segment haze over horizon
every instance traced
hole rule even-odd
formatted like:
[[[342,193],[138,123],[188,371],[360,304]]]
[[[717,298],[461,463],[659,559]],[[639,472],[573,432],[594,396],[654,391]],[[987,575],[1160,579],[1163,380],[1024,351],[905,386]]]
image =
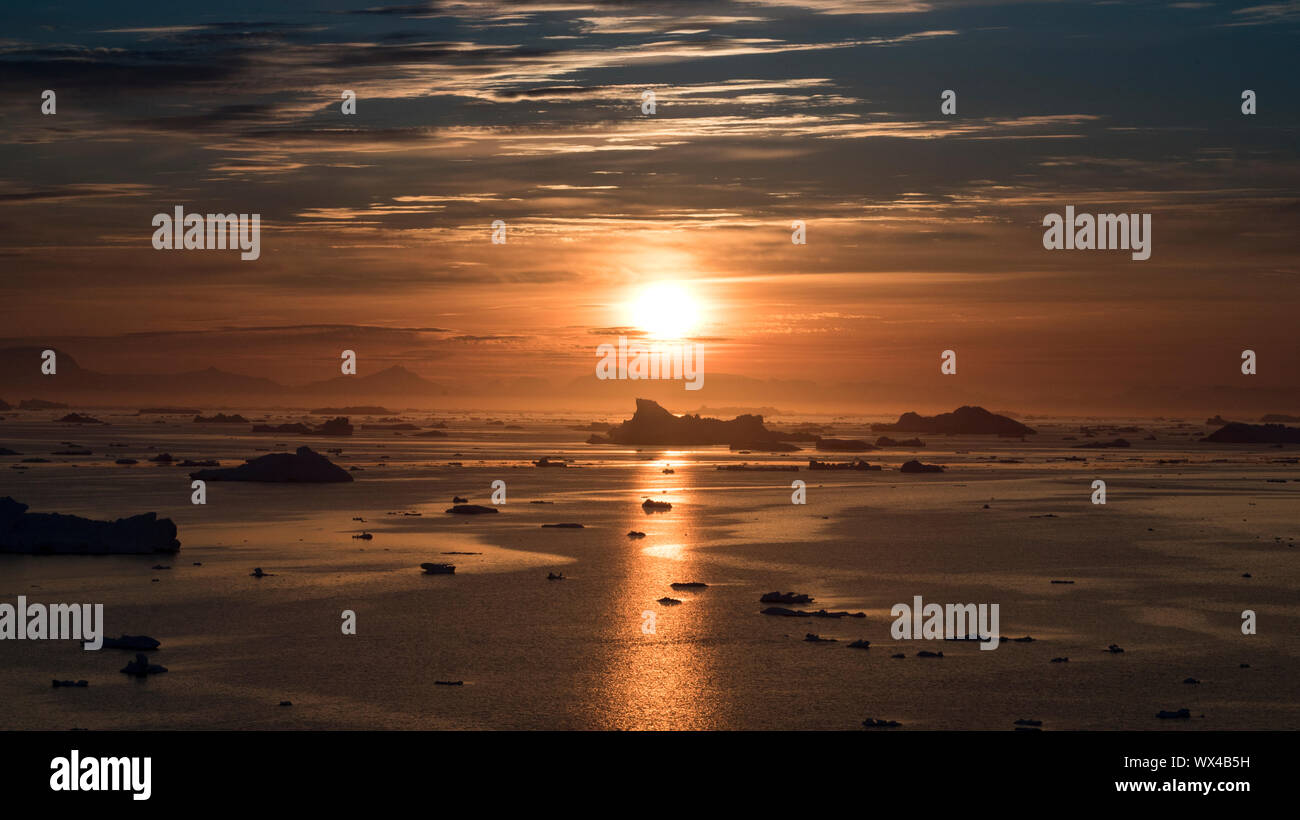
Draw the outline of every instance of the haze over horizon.
[[[519,2],[472,1],[376,7],[334,2],[328,12],[247,3],[106,8],[87,1],[13,9],[0,54],[0,218],[0,348],[55,348],[104,380],[42,380],[35,362],[0,351],[0,399],[94,397],[97,403],[292,404],[298,387],[337,378],[340,350],[357,351],[360,379],[400,365],[437,389],[408,380],[414,406],[628,411],[642,394],[679,413],[705,406],[773,406],[789,412],[936,412],[967,404],[1024,412],[1131,414],[1300,413],[1297,264],[1300,205],[1293,47],[1300,16],[1294,4],[926,2]],[[679,382],[598,382],[596,345],[669,332],[704,348],[704,389],[686,392]],[[1042,217],[1072,205],[1089,213],[1152,213],[1152,257],[1044,250]],[[236,252],[155,251],[151,219],[180,205],[188,212],[261,214],[261,258],[242,262]],[[214,368],[292,387],[281,400],[259,391],[144,377]],[[1258,352],[1258,375],[1240,374],[1241,350]],[[939,355],[958,351],[958,375],[940,375]],[[58,92],[57,115],[41,115],[42,90]],[[956,115],[940,114],[942,90],[957,91]],[[1258,114],[1241,114],[1242,89],[1258,94]],[[387,401],[359,382],[353,404]],[[342,91],[356,91],[356,115],[340,112]],[[807,245],[791,244],[793,221],[807,223]],[[505,222],[509,241],[493,245],[491,224]],[[642,113],[643,91],[656,92],[655,114]]]

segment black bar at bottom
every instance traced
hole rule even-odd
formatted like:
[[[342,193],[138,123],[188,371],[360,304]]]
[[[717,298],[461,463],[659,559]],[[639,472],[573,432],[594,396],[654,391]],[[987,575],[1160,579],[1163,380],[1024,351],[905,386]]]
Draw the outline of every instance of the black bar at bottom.
[[[204,808],[273,805],[287,799],[293,807],[331,809],[350,802],[394,809],[404,801],[470,800],[461,810],[508,802],[599,804],[614,812],[638,807],[693,811],[693,801],[724,804],[731,799],[796,801],[799,813],[849,800],[867,811],[878,794],[934,805],[1005,805],[1008,799],[1115,804],[1156,801],[1183,807],[1190,802],[1223,809],[1262,797],[1287,799],[1294,786],[1282,779],[1292,733],[1118,733],[1026,732],[1002,733],[908,733],[885,729],[846,733],[755,733],[111,732],[11,732],[0,734],[0,778],[9,807],[15,798],[39,807]],[[53,790],[50,778],[70,769],[74,749],[84,778],[87,766],[103,772],[102,758],[149,758],[149,799],[134,801],[130,787],[119,791]]]

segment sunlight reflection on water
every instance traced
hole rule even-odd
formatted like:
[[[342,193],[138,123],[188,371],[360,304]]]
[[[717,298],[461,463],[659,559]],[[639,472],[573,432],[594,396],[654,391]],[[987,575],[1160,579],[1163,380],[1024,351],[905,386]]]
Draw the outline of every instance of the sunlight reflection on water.
[[[605,628],[607,654],[598,692],[593,693],[600,706],[599,728],[648,729],[708,729],[723,726],[726,697],[715,679],[716,651],[709,642],[709,625],[714,615],[708,591],[673,590],[671,583],[703,580],[694,576],[697,566],[687,532],[699,529],[698,502],[688,485],[694,476],[662,475],[663,461],[646,462],[632,477],[635,485],[648,490],[648,497],[673,502],[673,510],[646,516],[638,504],[630,504],[624,523],[628,530],[644,531],[651,544],[642,548],[628,538],[612,609],[619,614],[608,621]],[[659,604],[660,598],[673,598],[682,603]],[[653,616],[653,633],[648,622]]]

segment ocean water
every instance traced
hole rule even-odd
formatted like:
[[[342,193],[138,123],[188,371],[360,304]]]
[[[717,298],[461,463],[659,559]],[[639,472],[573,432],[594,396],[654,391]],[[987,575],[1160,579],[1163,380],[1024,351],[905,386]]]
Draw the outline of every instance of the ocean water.
[[[1198,444],[1200,429],[1155,422],[1157,441],[1130,434],[1131,450],[1073,450],[1080,421],[1030,422],[1043,432],[1027,442],[983,437],[928,437],[925,450],[866,453],[884,472],[809,472],[806,459],[848,460],[851,454],[736,454],[723,447],[676,449],[589,446],[575,419],[510,418],[519,430],[448,415],[446,440],[361,430],[349,439],[248,435],[246,425],[210,426],[108,410],[106,427],[57,425],[51,413],[12,414],[0,424],[0,445],[23,453],[0,458],[0,491],[40,510],[109,519],[153,510],[176,521],[183,548],[174,556],[0,556],[0,601],[104,603],[107,635],[149,634],[163,643],[150,657],[170,672],[140,681],[117,672],[134,653],[84,650],[74,641],[0,641],[0,728],[409,729],[857,729],[866,717],[899,720],[906,729],[1011,729],[1016,718],[1042,719],[1045,729],[1300,729],[1300,603],[1297,599],[1300,479],[1295,450]],[[234,463],[301,444],[344,451],[330,459],[358,470],[351,484],[307,485],[210,482],[204,507],[190,504],[189,469],[144,462],[156,453]],[[891,609],[920,595],[928,603],[997,603],[1002,636],[1035,638],[982,652],[974,643],[891,639]],[[775,590],[813,594],[813,609],[862,611],[864,620],[762,616],[759,596]],[[506,482],[506,502],[495,515],[448,516],[453,495],[487,505],[494,480]],[[940,475],[901,475],[896,466],[914,456],[949,467]],[[798,472],[719,472],[718,464],[803,464]],[[424,576],[424,561],[456,563],[455,576]],[[646,496],[670,502],[673,510],[649,515],[640,506]],[[1192,721],[1157,720],[1156,711],[1185,707]],[[51,689],[50,679],[88,679],[87,689]],[[1107,505],[1090,503],[1095,478],[1107,480]],[[56,456],[64,441],[88,448],[91,456]],[[541,456],[571,460],[565,469],[531,466]],[[1258,617],[1258,634],[1242,635],[1242,611]],[[343,611],[356,613],[357,635],[341,634]],[[807,504],[790,503],[795,479],[806,482]],[[865,427],[840,426],[834,437],[866,437]],[[705,581],[707,590],[672,590],[676,581]],[[31,455],[52,461],[11,469]],[[859,638],[873,642],[869,651],[846,648]],[[806,643],[810,631],[837,643]],[[566,521],[584,529],[543,528]]]

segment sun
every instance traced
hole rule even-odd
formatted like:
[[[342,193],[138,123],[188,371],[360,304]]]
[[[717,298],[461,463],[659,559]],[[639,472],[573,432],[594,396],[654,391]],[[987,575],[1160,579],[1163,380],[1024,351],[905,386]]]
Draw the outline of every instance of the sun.
[[[687,287],[678,282],[660,281],[643,287],[630,302],[630,322],[653,338],[668,339],[680,339],[689,336],[696,328],[700,319],[700,307],[698,301]]]

